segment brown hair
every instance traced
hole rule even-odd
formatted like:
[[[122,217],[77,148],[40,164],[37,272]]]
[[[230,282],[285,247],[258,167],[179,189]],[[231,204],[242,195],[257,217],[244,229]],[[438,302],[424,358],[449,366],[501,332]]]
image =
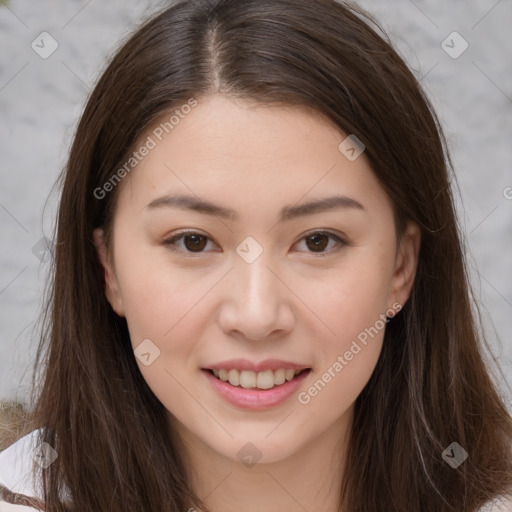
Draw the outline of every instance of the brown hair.
[[[410,299],[387,327],[381,355],[373,375],[356,402],[344,481],[339,483],[340,507],[343,511],[475,511],[497,495],[509,495],[512,484],[512,420],[490,377],[491,369],[484,361],[476,304],[471,294],[450,187],[452,168],[442,131],[430,104],[410,71],[388,42],[377,23],[356,7],[331,0],[192,0],[177,3],[146,22],[117,52],[94,88],[79,123],[65,171],[57,227],[56,254],[43,335],[35,366],[42,364],[40,390],[33,415],[41,427],[41,438],[62,454],[44,473],[46,505],[49,512],[68,510],[121,512],[208,509],[193,492],[176,438],[170,430],[165,410],[146,384],[135,362],[125,319],[114,314],[105,297],[103,276],[91,235],[98,225],[110,232],[119,187],[101,200],[93,194],[123,165],[136,143],[157,118],[193,97],[198,98],[216,93],[266,104],[306,106],[326,116],[344,132],[356,135],[366,145],[365,156],[394,205],[398,236],[409,218],[421,226],[422,238],[417,273]],[[442,451],[456,440],[470,455],[456,470],[443,461]],[[71,490],[74,506],[67,509],[57,495],[62,484]]]

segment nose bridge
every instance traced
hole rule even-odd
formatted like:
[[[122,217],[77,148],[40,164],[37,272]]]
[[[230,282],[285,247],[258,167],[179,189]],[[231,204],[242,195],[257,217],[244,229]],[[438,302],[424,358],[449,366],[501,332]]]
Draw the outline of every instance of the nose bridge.
[[[250,339],[260,339],[264,338],[274,331],[285,331],[291,329],[293,322],[293,316],[285,288],[270,269],[272,265],[269,254],[264,251],[254,261],[248,261],[241,257],[236,257],[228,288],[228,292],[221,316],[221,327],[226,331],[240,331],[246,337]]]
[[[272,272],[267,268],[271,266],[268,253],[264,251],[255,261],[249,263],[241,258],[235,265],[233,279],[239,280],[240,286],[244,292],[238,299],[240,302],[239,307],[244,310],[249,314],[256,314],[260,313],[266,316],[270,315],[275,308],[281,296],[279,288],[279,283]]]

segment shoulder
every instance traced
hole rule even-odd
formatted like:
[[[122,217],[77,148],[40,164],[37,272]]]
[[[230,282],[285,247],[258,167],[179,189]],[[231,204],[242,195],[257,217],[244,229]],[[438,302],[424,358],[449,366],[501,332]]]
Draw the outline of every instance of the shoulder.
[[[39,430],[34,430],[11,445],[0,453],[0,512],[26,512],[44,510],[40,488],[37,484],[34,470],[36,451],[39,447],[38,442]]]
[[[479,512],[512,512],[512,499],[500,498],[495,499],[495,500],[481,508]]]
[[[0,502],[0,512],[40,512],[40,509],[37,509],[32,507],[20,505],[11,504],[7,502],[1,501]]]

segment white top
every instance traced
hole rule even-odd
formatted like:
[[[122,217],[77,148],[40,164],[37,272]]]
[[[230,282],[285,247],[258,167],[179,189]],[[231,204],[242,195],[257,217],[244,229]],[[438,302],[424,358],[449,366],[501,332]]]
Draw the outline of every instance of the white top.
[[[18,440],[0,453],[0,485],[17,495],[29,498],[38,498],[42,503],[42,487],[33,481],[32,472],[32,468],[34,461],[33,457],[40,448],[37,444],[38,429]],[[482,508],[480,512],[512,512],[512,501],[505,502],[501,500],[496,500]],[[14,505],[3,501],[0,494],[0,512],[40,512],[40,510],[31,506],[19,505]],[[52,457],[47,453],[46,457]]]
[[[6,449],[0,452],[0,485],[16,495],[21,495],[15,500],[18,501],[22,497],[32,498],[37,497],[41,500],[41,493],[37,490],[41,488],[34,481],[32,474],[32,466],[33,462],[32,455],[35,451],[38,431],[34,431],[18,440]],[[37,511],[38,509],[28,506],[8,503],[2,500],[0,495],[0,512],[24,512]]]
[[[36,509],[32,507],[31,507],[20,505],[15,505],[2,501],[0,501],[0,512],[41,512]]]

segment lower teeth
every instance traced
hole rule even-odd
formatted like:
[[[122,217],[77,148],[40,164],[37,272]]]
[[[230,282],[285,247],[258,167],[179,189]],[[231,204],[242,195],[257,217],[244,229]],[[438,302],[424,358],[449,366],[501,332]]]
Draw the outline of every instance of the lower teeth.
[[[275,387],[279,387],[290,381],[285,381],[285,383],[278,385],[275,384],[271,387],[273,388],[257,388],[259,387],[244,388],[244,387],[240,385],[234,386],[228,381],[222,381],[225,382],[233,387],[242,388],[240,389],[257,390],[263,390],[274,389]]]

